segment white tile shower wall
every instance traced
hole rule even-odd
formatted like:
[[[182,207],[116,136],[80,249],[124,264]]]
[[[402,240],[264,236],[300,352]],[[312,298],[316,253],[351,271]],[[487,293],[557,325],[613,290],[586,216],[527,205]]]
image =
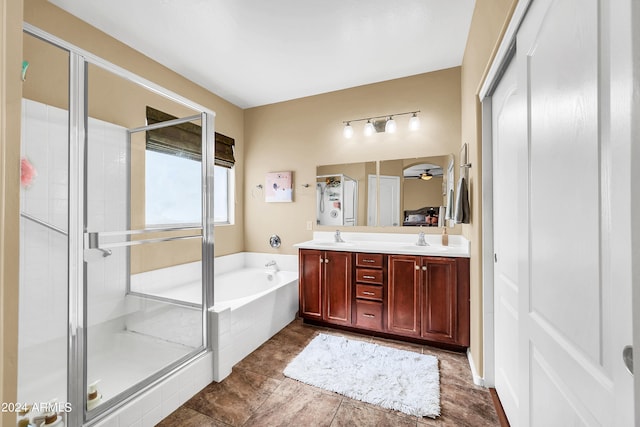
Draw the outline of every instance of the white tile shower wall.
[[[20,293],[20,349],[67,335],[67,237],[27,220],[21,219]],[[37,175],[30,187],[21,189],[21,207],[22,211],[66,231],[68,227],[68,111],[29,100],[23,100],[22,117],[22,154],[36,167]],[[93,231],[126,229],[127,224],[127,170],[126,129],[109,123],[89,118],[88,176],[89,230]],[[122,315],[126,280],[126,250],[118,249],[109,258],[98,257],[89,264],[90,291],[88,296],[90,305],[89,326]]]
[[[88,123],[87,170],[87,231],[111,231],[126,230],[128,226],[128,162],[127,133],[125,128],[114,124],[90,118]],[[87,297],[89,306],[87,323],[89,327],[117,318],[127,313],[127,306],[124,302],[128,277],[128,248],[113,248],[111,256],[103,257],[100,253],[92,254],[87,265],[88,292]]]
[[[67,237],[22,217],[20,223],[20,266],[19,333],[18,396],[19,400],[46,401],[55,398],[65,402],[66,398],[67,326]],[[37,174],[29,186],[21,188],[21,211],[67,232],[68,215],[67,200],[68,152],[67,111],[27,100],[23,100],[21,121],[22,131],[21,156],[31,162]]]
[[[19,348],[23,350],[37,344],[53,341],[57,338],[66,337],[67,327],[67,237],[23,218],[21,222],[20,270],[19,331]],[[35,167],[37,175],[29,187],[21,189],[21,211],[67,231],[67,194],[68,154],[67,111],[28,100],[22,100],[22,157],[27,158]]]

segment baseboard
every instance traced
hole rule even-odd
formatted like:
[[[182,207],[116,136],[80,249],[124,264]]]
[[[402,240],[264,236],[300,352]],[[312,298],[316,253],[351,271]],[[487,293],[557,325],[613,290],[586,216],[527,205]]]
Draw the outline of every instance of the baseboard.
[[[511,427],[507,417],[496,390],[495,388],[489,388],[490,393],[501,427]]]
[[[476,370],[474,361],[471,353],[469,349],[467,349],[467,356],[469,363],[471,371],[474,384],[479,385],[477,386],[485,387],[485,383],[484,378],[479,375],[478,374]]]

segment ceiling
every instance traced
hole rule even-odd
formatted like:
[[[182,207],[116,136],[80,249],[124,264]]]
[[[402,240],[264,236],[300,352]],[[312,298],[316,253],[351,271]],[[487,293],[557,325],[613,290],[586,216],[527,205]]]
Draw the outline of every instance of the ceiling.
[[[258,106],[457,66],[461,64],[475,0],[359,0],[69,0],[49,1],[241,108]]]
[[[430,173],[434,177],[443,177],[443,170],[441,166],[433,164],[424,163],[405,168],[403,171],[403,178],[419,178],[421,174],[426,172]]]

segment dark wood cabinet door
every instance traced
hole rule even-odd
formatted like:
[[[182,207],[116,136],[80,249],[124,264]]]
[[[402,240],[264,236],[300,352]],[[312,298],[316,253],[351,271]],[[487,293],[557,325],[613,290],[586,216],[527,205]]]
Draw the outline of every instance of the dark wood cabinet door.
[[[393,255],[388,256],[388,295],[387,328],[388,332],[404,335],[413,336],[420,336],[420,269],[415,267],[420,267],[419,263],[420,257],[415,256]]]
[[[457,277],[456,270],[456,260],[451,258],[436,258],[424,257],[422,261],[421,270],[423,274],[422,281],[422,311],[421,315],[422,327],[421,336],[426,339],[453,344],[457,343],[458,315]]]
[[[322,308],[323,304],[322,293],[322,273],[324,269],[324,253],[321,251],[305,249],[299,251],[299,267],[300,271],[299,284],[299,309],[301,317],[318,320],[322,320]]]
[[[352,300],[352,273],[353,269],[352,252],[327,251],[325,255],[326,262],[324,264],[324,283],[325,303],[324,320],[336,324],[347,325],[351,325],[352,313],[351,314]]]

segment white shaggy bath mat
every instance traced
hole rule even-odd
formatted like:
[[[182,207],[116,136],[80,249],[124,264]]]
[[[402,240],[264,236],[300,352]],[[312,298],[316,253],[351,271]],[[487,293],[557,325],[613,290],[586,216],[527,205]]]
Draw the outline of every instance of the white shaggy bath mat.
[[[284,375],[302,382],[347,396],[365,402],[400,411],[407,414],[434,418],[440,415],[440,398],[438,361],[436,357],[387,347],[331,335],[319,334],[292,360],[284,371]]]

